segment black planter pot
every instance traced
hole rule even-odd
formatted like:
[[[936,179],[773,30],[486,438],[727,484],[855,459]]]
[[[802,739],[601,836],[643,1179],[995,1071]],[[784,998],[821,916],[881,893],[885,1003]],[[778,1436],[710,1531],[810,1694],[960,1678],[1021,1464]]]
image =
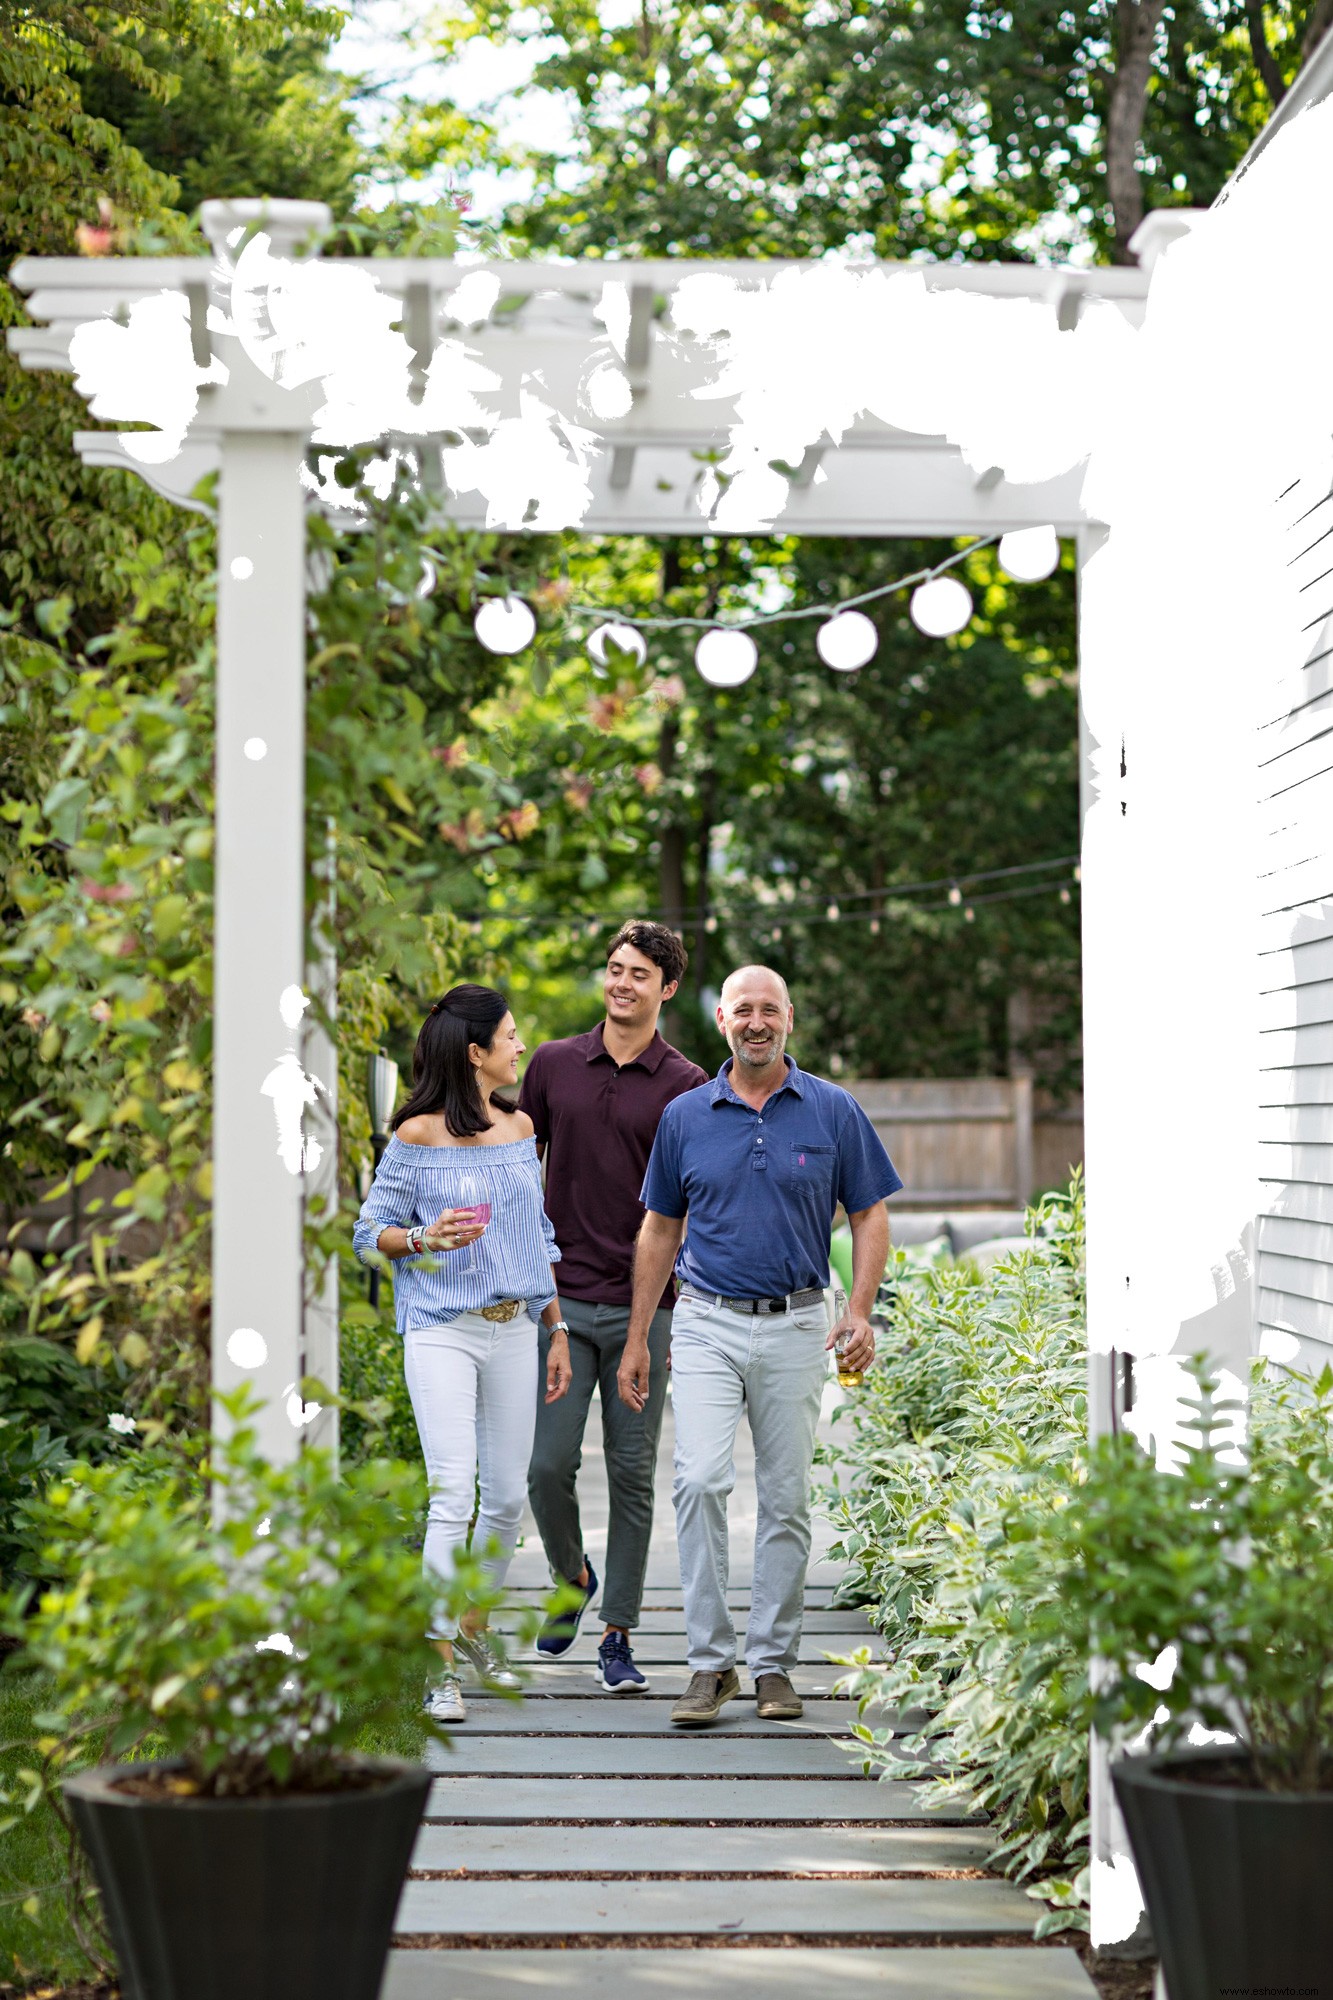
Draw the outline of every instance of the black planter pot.
[[[105,1766],[65,1781],[65,1792],[99,1884],[118,1961],[124,2000],[377,2000],[397,1902],[431,1781],[428,1770],[394,1760],[365,1760],[386,1782],[362,1789],[256,1800],[151,1799],[115,1790],[116,1778],[172,1767],[166,1765]]]
[[[1234,1750],[1206,1748],[1122,1760],[1112,1765],[1112,1775],[1158,1947],[1169,2000],[1216,2000],[1225,1991],[1324,1991],[1333,1968],[1333,1793],[1282,1795],[1192,1778],[1203,1767],[1234,1761]]]

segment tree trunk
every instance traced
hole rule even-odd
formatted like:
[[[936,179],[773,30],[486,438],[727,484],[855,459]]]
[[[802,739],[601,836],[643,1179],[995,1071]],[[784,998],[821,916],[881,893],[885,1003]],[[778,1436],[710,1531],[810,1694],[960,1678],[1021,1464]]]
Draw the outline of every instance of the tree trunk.
[[[659,857],[659,902],[662,921],[676,931],[683,932],[686,914],[685,869],[686,831],[679,821],[679,806],[671,804],[671,796],[668,790],[664,797],[664,815],[670,815],[660,834]],[[668,787],[675,771],[679,742],[679,720],[676,711],[668,710],[663,719],[659,735],[657,764]],[[673,539],[663,545],[660,589],[664,609],[672,592],[679,588],[682,580],[679,547]]]
[[[1333,0],[1318,0],[1307,20],[1301,51],[1301,65],[1309,60],[1327,32],[1333,28]]]
[[[1245,8],[1251,52],[1267,92],[1275,108],[1285,94],[1286,87],[1275,58],[1267,42],[1263,11],[1263,0],[1246,0]]]
[[[1115,67],[1106,120],[1106,156],[1107,184],[1115,225],[1115,262],[1126,263],[1134,261],[1127,245],[1144,214],[1143,190],[1137,162],[1145,115],[1154,41],[1166,0],[1117,0]]]
[[[662,921],[674,930],[683,930],[686,909],[685,874],[686,833],[684,828],[674,820],[661,828],[659,862],[659,899]],[[671,779],[675,765],[678,740],[678,724],[674,714],[669,712],[662,722],[659,738],[657,761],[665,782]]]
[[[710,900],[709,866],[711,854],[711,838],[715,820],[717,784],[713,752],[716,730],[713,714],[710,709],[705,715],[701,732],[704,761],[704,774],[700,789],[699,814],[695,835],[696,883],[693,963],[692,967],[694,988],[700,1003],[707,984]]]

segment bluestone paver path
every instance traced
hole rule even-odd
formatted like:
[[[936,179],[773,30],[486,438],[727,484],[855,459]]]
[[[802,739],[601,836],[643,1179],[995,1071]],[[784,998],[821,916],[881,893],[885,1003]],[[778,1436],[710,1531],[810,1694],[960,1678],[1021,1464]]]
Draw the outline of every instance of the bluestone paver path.
[[[1072,1950],[1029,1944],[1036,1907],[1017,1887],[984,1872],[985,1827],[922,1803],[914,1786],[865,1778],[849,1735],[855,1705],[832,1697],[839,1670],[823,1656],[883,1645],[858,1615],[830,1605],[840,1574],[824,1557],[831,1534],[817,1523],[801,1663],[793,1677],[806,1702],[800,1723],[761,1722],[742,1666],[742,1694],[707,1731],[673,1731],[668,1710],[689,1676],[670,1495],[671,1422],[668,1404],[645,1613],[634,1647],[652,1685],[634,1698],[602,1694],[594,1677],[600,1624],[591,1612],[575,1648],[558,1664],[526,1659],[530,1682],[522,1703],[469,1693],[469,1720],[431,1760],[438,1772],[402,1899],[382,2000],[722,2000],[1051,2000],[1090,2000],[1093,1990]],[[743,1645],[753,1548],[753,1477],[748,1432],[742,1425],[731,1509],[733,1573],[730,1595]],[[580,1483],[588,1544],[599,1569],[605,1546],[606,1489],[594,1406]],[[534,1603],[548,1586],[541,1546],[530,1520],[509,1579],[518,1599]]]

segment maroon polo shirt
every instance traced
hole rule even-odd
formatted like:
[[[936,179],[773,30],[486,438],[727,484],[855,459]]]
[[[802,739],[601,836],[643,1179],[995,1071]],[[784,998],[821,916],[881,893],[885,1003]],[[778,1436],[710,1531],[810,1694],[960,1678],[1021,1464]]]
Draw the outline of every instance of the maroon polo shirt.
[[[704,1072],[656,1034],[642,1054],[626,1065],[617,1064],[606,1049],[600,1022],[590,1033],[540,1045],[526,1068],[518,1106],[532,1118],[537,1143],[546,1147],[546,1209],[562,1254],[558,1272],[560,1294],[579,1302],[629,1304],[633,1246],[645,1211],[638,1197],[660,1118],[669,1101],[708,1080]],[[675,1301],[673,1286],[661,1302],[668,1307]]]

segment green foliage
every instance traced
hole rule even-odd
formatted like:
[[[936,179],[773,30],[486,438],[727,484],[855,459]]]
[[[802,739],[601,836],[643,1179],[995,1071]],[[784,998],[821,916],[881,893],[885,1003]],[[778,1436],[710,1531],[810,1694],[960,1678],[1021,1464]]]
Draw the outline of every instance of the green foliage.
[[[67,1346],[26,1332],[22,1301],[12,1292],[0,1294],[0,1592],[40,1576],[37,1542],[28,1510],[54,1474],[64,1469],[75,1456],[96,1460],[116,1453],[120,1440],[107,1421],[119,1412],[131,1370],[121,1361],[103,1370],[81,1363]]]
[[[118,1191],[83,1200],[86,1240],[71,1241],[64,1223],[48,1231],[45,1254],[8,1256],[0,1280],[23,1307],[28,1332],[72,1346],[80,1361],[139,1370],[129,1407],[161,1416],[202,1411],[207,1359],[213,807],[214,535],[210,523],[178,519],[170,543],[142,542],[117,568],[129,602],[113,630],[80,651],[0,630],[0,758],[13,781],[0,812],[7,938],[0,954],[0,1105],[12,1137],[0,1158],[0,1197],[19,1207],[47,1181],[56,1195],[83,1188],[98,1167],[119,1176]],[[452,757],[458,718],[508,671],[474,640],[470,623],[479,589],[520,587],[542,571],[542,544],[428,529],[424,501],[404,479],[383,498],[361,483],[369,454],[348,460],[349,500],[364,499],[367,527],[342,538],[318,522],[310,535],[323,583],[311,596],[307,742],[308,855],[332,854],[337,877],[338,1043],[345,1076],[359,1077],[368,1051],[389,1042],[406,1064],[423,1007],[458,975],[469,940],[446,906],[466,853],[521,845],[532,810],[501,756]],[[362,1092],[343,1092],[343,1160],[353,1173],[370,1148]],[[427,534],[435,587],[418,597]],[[326,886],[311,872],[311,922]]]
[[[379,1309],[371,1307],[365,1293],[366,1273],[346,1246],[350,1241],[350,1228],[345,1234],[342,1257],[339,1350],[340,1388],[340,1453],[344,1463],[355,1464],[368,1456],[385,1456],[411,1463],[419,1462],[421,1448],[404,1374],[403,1339],[393,1323],[391,1280],[384,1276]]]
[[[84,106],[116,129],[159,172],[169,176],[175,187],[174,205],[189,215],[207,198],[275,197],[326,201],[339,214],[353,206],[369,162],[352,132],[354,79],[329,72],[325,60],[332,11],[301,5],[289,9],[290,25],[279,41],[201,45],[154,38],[141,45],[145,60],[171,82],[171,97],[147,96],[120,73],[96,66],[83,85]]]
[[[1312,1377],[1255,1364],[1244,1452],[1235,1443],[1243,1404],[1218,1394],[1218,1380],[1201,1356],[1193,1364],[1192,1411],[1173,1464],[1160,1467],[1125,1433],[1101,1439],[1090,1456],[1086,1480],[1039,1529],[1040,1558],[1056,1586],[1028,1615],[1050,1650],[1078,1647],[1103,1661],[1093,1713],[1100,1731],[1142,1730],[1157,1748],[1170,1749],[1200,1725],[1235,1740],[1253,1784],[1275,1792],[1310,1792],[1333,1783],[1333,1369]]]
[[[119,1465],[71,1467],[34,1510],[50,1582],[25,1620],[13,1605],[8,1625],[24,1642],[23,1663],[52,1677],[55,1693],[37,1725],[52,1738],[44,1751],[49,1782],[99,1757],[134,1758],[148,1747],[181,1762],[181,1790],[219,1798],[328,1787],[360,1728],[364,1707],[396,1698],[404,1654],[416,1646],[423,1671],[432,1657],[421,1635],[434,1613],[451,1618],[493,1598],[480,1567],[466,1560],[442,1586],[427,1577],[405,1538],[423,1499],[418,1471],[386,1460],[371,1460],[338,1476],[327,1454],[312,1448],[284,1467],[262,1459],[241,1398],[226,1405],[235,1430],[215,1448],[209,1473],[219,1487],[221,1519],[215,1524],[209,1486],[196,1469],[165,1466],[140,1452]]]
[[[1072,245],[1123,256],[1136,203],[1208,205],[1329,21],[1320,0],[1265,9],[1193,0],[1167,8],[1025,0],[1023,7],[979,6],[964,0],[834,0],[817,10],[766,0],[726,7],[652,0],[628,13],[551,0],[534,9],[509,0],[477,0],[438,31],[449,49],[476,32],[529,45],[538,86],[558,93],[575,112],[574,157],[526,147],[517,153],[536,181],[517,223],[537,248],[619,255],[816,256],[850,245],[883,257],[1059,254]],[[1114,164],[1107,130],[1113,97],[1127,90],[1143,143]],[[1126,44],[1142,16],[1149,24],[1148,73],[1140,85]],[[1121,194],[1125,167],[1139,189]]]
[[[1040,1621],[1058,1584],[1058,1565],[1040,1538],[1041,1525],[1065,1503],[1082,1476],[1087,1415],[1082,1248],[1082,1188],[1077,1178],[1065,1195],[1047,1198],[1027,1217],[1031,1245],[982,1275],[969,1263],[913,1270],[902,1257],[889,1279],[892,1314],[877,1363],[851,1405],[853,1436],[833,1454],[840,1481],[826,1498],[851,1572],[843,1592],[866,1605],[887,1639],[887,1664],[854,1661],[850,1686],[864,1706],[858,1729],[868,1768],[921,1779],[937,1803],[973,1802],[988,1812],[995,1841],[991,1862],[1018,1879],[1037,1878],[1033,1890],[1054,1905],[1039,1921],[1038,1933],[1084,1925],[1085,1883],[1069,1888],[1086,1864],[1089,1696],[1086,1650]]]

